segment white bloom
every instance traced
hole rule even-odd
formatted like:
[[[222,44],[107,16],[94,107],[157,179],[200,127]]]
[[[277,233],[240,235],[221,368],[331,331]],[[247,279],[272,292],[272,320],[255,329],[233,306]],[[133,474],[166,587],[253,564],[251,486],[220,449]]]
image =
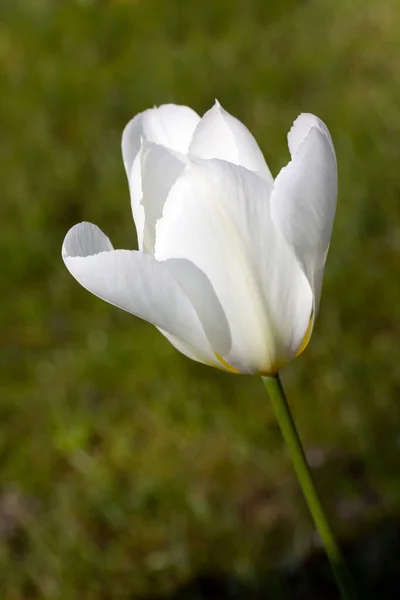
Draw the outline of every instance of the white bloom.
[[[123,132],[122,151],[130,189],[132,209],[137,231],[139,250],[114,250],[110,240],[94,224],[82,223],[71,228],[64,241],[62,255],[68,270],[85,288],[105,300],[154,324],[178,350],[195,360],[234,372],[272,374],[302,351],[308,342],[319,302],[323,273],[335,214],[337,191],[337,166],[332,140],[324,123],[312,114],[300,114],[289,133],[288,138],[291,160],[274,181],[258,145],[248,129],[216,103],[202,118],[186,106],[165,105],[143,112],[130,121]]]

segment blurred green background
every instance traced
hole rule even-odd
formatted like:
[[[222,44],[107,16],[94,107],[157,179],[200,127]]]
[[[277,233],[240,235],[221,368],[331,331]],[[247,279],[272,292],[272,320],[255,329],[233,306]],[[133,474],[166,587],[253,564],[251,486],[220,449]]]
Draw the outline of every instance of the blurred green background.
[[[67,273],[60,256],[62,240],[69,227],[82,220],[93,221],[109,235],[116,247],[135,247],[136,239],[120,150],[120,136],[127,121],[137,112],[165,102],[186,104],[203,114],[217,99],[254,132],[274,175],[288,160],[286,133],[299,112],[313,112],[328,124],[337,150],[340,185],[339,201],[319,317],[309,349],[283,372],[287,392],[320,490],[341,540],[358,540],[365,530],[400,514],[400,362],[400,6],[397,0],[284,0],[136,0],[0,0],[0,34],[1,322],[0,479],[0,597],[6,599],[127,599],[172,593],[200,573],[224,573],[251,586],[269,570],[298,564],[317,547],[314,531],[260,380],[229,375],[195,364],[177,353],[153,327],[91,296]]]

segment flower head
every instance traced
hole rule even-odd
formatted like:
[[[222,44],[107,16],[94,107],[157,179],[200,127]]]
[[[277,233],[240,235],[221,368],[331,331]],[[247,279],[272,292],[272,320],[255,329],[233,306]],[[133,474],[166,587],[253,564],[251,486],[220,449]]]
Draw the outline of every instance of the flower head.
[[[64,240],[62,255],[68,270],[88,290],[103,299],[154,324],[179,351],[195,360],[233,372],[272,374],[302,351],[308,343],[319,302],[324,268],[335,214],[337,191],[337,170],[334,148],[328,130],[322,121],[310,114],[300,114],[287,135],[291,159],[274,181],[257,143],[247,128],[217,103],[202,118],[186,106],[166,105],[144,111],[129,121],[122,135],[122,152],[130,190],[133,217],[136,225],[139,250],[114,250],[110,240],[92,223],[80,223],[71,229]]]

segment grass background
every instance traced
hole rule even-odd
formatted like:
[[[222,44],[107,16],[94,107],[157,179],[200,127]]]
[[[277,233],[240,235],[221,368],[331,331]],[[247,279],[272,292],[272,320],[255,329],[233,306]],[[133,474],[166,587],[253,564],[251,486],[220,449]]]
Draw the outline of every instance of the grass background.
[[[1,246],[0,555],[0,596],[5,599],[125,599],[172,592],[200,572],[226,572],[245,582],[255,582],[269,569],[296,564],[313,550],[317,541],[260,380],[228,375],[193,363],[177,353],[153,327],[88,295],[66,271],[59,252],[67,228],[82,220],[91,220],[107,232],[116,247],[135,247],[136,240],[120,151],[120,135],[125,124],[137,111],[166,102],[187,104],[203,114],[217,97],[227,110],[245,122],[259,142],[274,175],[288,160],[286,133],[299,112],[314,112],[329,125],[338,156],[340,195],[319,317],[309,349],[283,373],[291,404],[321,492],[336,529],[343,539],[358,537],[365,528],[399,514],[400,417],[399,413],[400,267],[400,8],[397,0],[284,0],[137,0],[2,0],[0,7],[0,122]]]

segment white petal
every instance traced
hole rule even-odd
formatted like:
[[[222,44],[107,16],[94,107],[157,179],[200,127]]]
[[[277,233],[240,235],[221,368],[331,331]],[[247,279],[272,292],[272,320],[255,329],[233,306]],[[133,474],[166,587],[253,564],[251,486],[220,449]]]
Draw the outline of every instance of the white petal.
[[[154,253],[155,226],[157,219],[161,217],[164,203],[171,187],[184,168],[186,157],[154,143],[143,141],[141,148],[133,163],[130,180],[130,191],[132,212],[137,231],[139,250]]]
[[[225,370],[229,371],[221,365],[215,356],[211,357],[210,355],[202,355],[198,350],[194,351],[190,346],[175,336],[172,335],[160,328],[157,328],[177,350],[184,355],[189,358],[197,362]]]
[[[179,152],[186,153],[192,138],[195,129],[200,119],[199,115],[189,107],[170,104],[166,104],[157,108],[149,109],[135,116],[126,126],[123,132],[122,139],[122,150],[124,163],[128,178],[129,180],[134,159],[137,155],[141,146],[141,139],[165,146]]]
[[[295,154],[299,148],[300,144],[304,141],[312,127],[317,127],[327,138],[331,146],[333,152],[334,154],[334,146],[328,129],[323,121],[311,113],[301,113],[294,122],[288,134],[288,144],[291,156]]]
[[[216,101],[215,105],[203,116],[194,133],[189,149],[189,154],[198,157],[207,159],[212,158],[219,158],[244,167],[257,173],[261,176],[272,186],[273,180],[263,155],[255,139],[246,126],[222,108],[220,104]]]
[[[312,115],[304,114],[297,119],[288,136],[292,159],[287,166],[283,168],[276,179],[271,197],[271,212],[274,223],[294,250],[307,276],[315,296],[315,311],[318,307],[324,267],[331,236],[336,207],[337,191],[337,164],[332,141],[326,126],[318,119]]]
[[[145,215],[144,208],[142,204],[142,183],[141,160],[141,149],[133,161],[129,183],[129,187],[132,213],[137,233],[138,245],[139,250],[143,249],[144,226],[145,222]]]
[[[63,259],[68,269],[81,285],[97,296],[155,325],[176,337],[191,348],[200,361],[214,361],[215,357],[195,309],[186,294],[169,269],[167,263],[158,263],[152,255],[135,251],[121,250],[114,250],[108,238],[94,224],[82,223],[75,226],[67,233],[62,250]],[[213,308],[209,306],[210,313]]]
[[[274,227],[270,217],[268,200],[269,186],[264,180],[247,170],[219,160],[198,160],[190,163],[172,188],[164,207],[163,218],[157,223],[155,256],[160,260],[175,258],[186,258],[200,268],[207,276],[220,301],[230,327],[232,346],[228,354],[222,355],[225,361],[241,372],[271,372],[295,355],[302,342],[311,315],[312,297],[309,285],[293,253]]]
[[[141,204],[144,209],[143,247],[146,252],[154,253],[155,233],[155,228],[157,220],[162,216],[164,204],[171,188],[185,168],[186,161],[186,157],[181,154],[175,153],[162,146],[146,142],[143,146],[140,156],[141,164],[142,197]]]
[[[186,154],[195,129],[201,118],[190,107],[168,104],[139,113],[125,127],[122,137],[122,151],[124,164],[128,179],[130,190],[132,211],[137,231],[139,250],[143,248],[145,232],[145,213],[142,203],[142,175],[141,170],[142,164],[141,151],[143,143],[150,142],[167,147],[177,152]],[[160,178],[154,182],[155,186],[166,179],[163,173]]]

